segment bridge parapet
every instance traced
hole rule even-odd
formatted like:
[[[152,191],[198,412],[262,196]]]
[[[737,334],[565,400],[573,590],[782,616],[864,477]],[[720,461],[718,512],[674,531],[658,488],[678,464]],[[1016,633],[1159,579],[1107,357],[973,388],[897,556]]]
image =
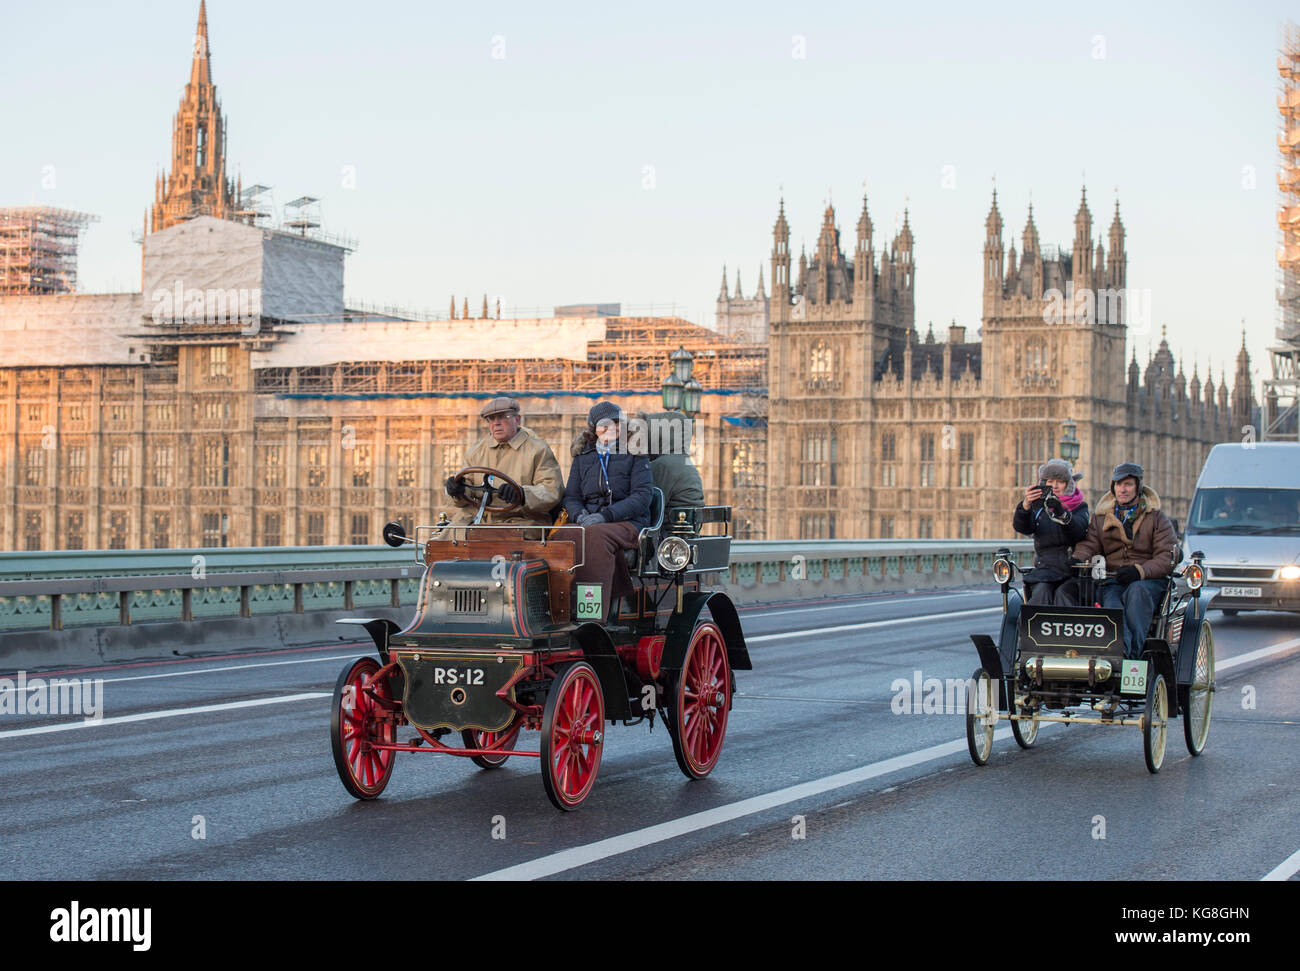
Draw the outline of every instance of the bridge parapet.
[[[0,553],[0,669],[155,655],[165,646],[179,644],[194,651],[329,642],[339,636],[332,619],[360,609],[402,621],[416,601],[422,569],[410,551],[378,546]],[[733,544],[730,568],[717,574],[717,582],[741,605],[991,583],[991,568],[996,549],[1006,546],[1022,557],[1033,550],[1026,540],[826,540],[822,541],[738,541]],[[173,646],[164,653],[188,653]]]

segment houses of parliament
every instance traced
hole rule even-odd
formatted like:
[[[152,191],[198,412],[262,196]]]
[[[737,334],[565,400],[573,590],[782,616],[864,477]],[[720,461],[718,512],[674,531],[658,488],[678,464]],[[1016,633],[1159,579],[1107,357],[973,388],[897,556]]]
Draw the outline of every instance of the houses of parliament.
[[[656,412],[670,352],[685,346],[704,391],[692,446],[709,502],[732,504],[737,538],[1003,538],[1011,534],[1011,509],[1041,462],[1056,454],[1067,418],[1077,431],[1085,492],[1102,491],[1115,461],[1138,460],[1175,517],[1185,516],[1197,472],[1214,442],[1239,440],[1256,415],[1244,341],[1232,380],[1184,373],[1164,339],[1144,364],[1130,347],[1125,304],[1142,292],[1129,286],[1124,227],[1117,207],[1103,235],[1082,196],[1071,248],[1042,244],[1030,209],[1017,248],[994,197],[985,224],[980,334],[954,324],[941,335],[919,335],[913,311],[919,264],[909,218],[889,241],[878,239],[864,198],[849,252],[833,207],[825,208],[814,251],[793,265],[784,203],[778,205],[769,265],[750,298],[723,280],[715,329],[674,317],[621,316],[613,307],[559,308],[548,318],[500,319],[486,304],[433,320],[350,310],[342,298],[346,243],[314,231],[310,221],[269,226],[227,174],[226,123],[213,81],[205,6],[201,6],[190,72],[172,128],[170,168],[146,210],[140,292],[85,295],[75,288],[75,237],[86,216],[38,207],[0,209],[0,550],[176,548],[376,543],[384,522],[428,523],[447,507],[441,485],[484,431],[477,413],[484,399],[510,393],[521,402],[525,425],[549,442],[567,475],[569,444],[595,400],[609,397],[630,412]]]

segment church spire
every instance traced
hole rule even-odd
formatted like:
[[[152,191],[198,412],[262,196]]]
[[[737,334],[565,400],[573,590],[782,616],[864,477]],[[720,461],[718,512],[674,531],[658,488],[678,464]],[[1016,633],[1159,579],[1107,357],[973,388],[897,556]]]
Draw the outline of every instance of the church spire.
[[[194,42],[190,84],[195,87],[211,85],[210,51],[208,41],[208,29],[205,4],[205,0],[201,0],[199,15]]]
[[[219,218],[233,218],[237,207],[234,184],[226,176],[226,148],[225,123],[211,78],[210,52],[205,0],[201,0],[197,27],[193,46],[191,72],[174,119],[171,168],[163,186],[162,198],[155,201],[152,211],[152,229],[158,231],[193,217],[204,215]]]

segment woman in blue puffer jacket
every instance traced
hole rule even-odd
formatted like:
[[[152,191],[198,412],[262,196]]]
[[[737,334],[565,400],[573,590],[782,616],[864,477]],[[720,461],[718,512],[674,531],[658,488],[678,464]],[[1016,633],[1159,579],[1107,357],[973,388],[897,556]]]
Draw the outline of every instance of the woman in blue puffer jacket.
[[[648,525],[653,489],[653,477],[648,456],[628,454],[620,437],[624,415],[613,402],[600,402],[589,411],[587,429],[575,444],[573,461],[569,472],[564,501],[570,520],[585,529],[585,562],[574,573],[576,584],[602,584],[600,619],[604,623],[614,602],[633,590],[630,573],[621,551],[635,547],[639,530]]]

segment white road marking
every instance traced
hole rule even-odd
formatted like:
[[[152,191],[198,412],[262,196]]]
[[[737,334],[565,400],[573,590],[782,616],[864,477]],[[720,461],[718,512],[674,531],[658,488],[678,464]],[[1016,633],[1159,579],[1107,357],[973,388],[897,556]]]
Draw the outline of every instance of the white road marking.
[[[93,680],[111,683],[186,676],[210,673],[218,673],[243,669],[313,663],[342,660],[353,660],[358,656],[353,654],[320,658],[300,659],[284,661],[251,663],[223,667],[161,673],[149,675],[114,678],[86,678],[81,680]],[[62,677],[56,672],[49,674],[35,674],[29,677],[29,681],[35,678],[41,678],[48,682],[50,678]],[[0,694],[7,692],[16,692],[17,688],[0,688]],[[34,690],[29,682],[26,690]]]
[[[1220,662],[1216,659],[1216,673],[1258,660],[1276,655],[1300,646],[1300,636],[1252,651]]]
[[[942,595],[930,595],[919,597],[903,597],[896,600],[875,595],[869,600],[862,600],[845,603],[837,603],[811,607],[772,608],[760,609],[741,607],[742,616],[777,616],[789,613],[815,612],[825,610],[868,607],[886,603],[904,606],[925,601],[944,600],[992,593],[992,591],[970,590],[961,590]]]
[[[521,864],[481,875],[474,880],[533,880],[583,866],[594,862],[803,799],[967,750],[966,738],[961,738],[857,768],[750,798],[582,846],[572,848]],[[995,738],[1010,738],[1010,728],[995,731]]]
[[[1300,871],[1300,850],[1298,850],[1262,878],[1261,881],[1286,881]]]
[[[224,711],[332,697],[329,692],[310,692],[291,695],[177,709],[164,710],[75,722],[65,722],[23,729],[0,731],[0,738],[18,737],[44,734],[189,715]]]
[[[745,637],[746,644],[779,639],[798,637],[806,637],[855,630],[859,630],[939,620],[947,620],[995,612],[1002,613],[1001,605],[992,607],[927,615],[897,618],[886,620],[865,622],[827,627],[807,629],[789,632]]]

